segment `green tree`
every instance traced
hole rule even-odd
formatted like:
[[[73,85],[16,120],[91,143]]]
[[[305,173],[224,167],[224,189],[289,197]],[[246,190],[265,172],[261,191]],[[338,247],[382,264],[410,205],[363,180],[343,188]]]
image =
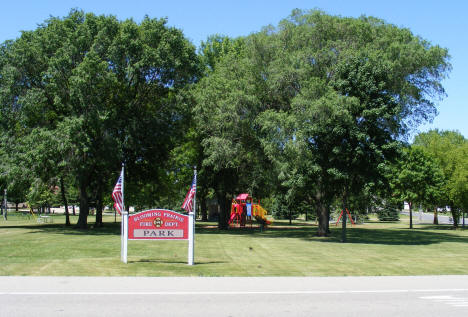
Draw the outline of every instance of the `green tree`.
[[[194,112],[197,126],[202,140],[203,152],[203,167],[211,176],[211,184],[221,208],[219,223],[219,228],[227,228],[230,201],[236,193],[247,191],[257,197],[262,197],[268,190],[269,163],[263,154],[262,148],[257,136],[258,125],[255,121],[257,114],[264,108],[257,95],[259,87],[258,74],[251,70],[252,56],[245,50],[230,50],[218,63],[211,74],[201,80],[194,91],[194,95],[197,105]]]
[[[208,72],[214,71],[218,63],[228,54],[233,53],[238,55],[242,53],[245,45],[244,38],[241,37],[233,39],[227,36],[216,34],[208,37],[206,41],[202,41],[200,48],[200,53],[202,64],[206,67]]]
[[[436,161],[422,147],[414,146],[405,151],[398,163],[394,166],[391,178],[391,183],[394,195],[407,202],[409,206],[410,222],[410,229],[413,229],[412,210],[414,206],[426,205],[436,206],[440,198],[440,193],[444,185],[444,176]]]
[[[454,223],[454,227],[458,227],[458,220],[461,210],[466,210],[466,196],[468,195],[467,180],[467,168],[466,159],[468,152],[468,141],[459,132],[451,131],[446,131],[432,130],[424,133],[421,133],[415,137],[414,144],[422,147],[433,156],[442,170],[446,181],[441,193],[439,204],[445,206],[450,206],[452,216]]]
[[[49,134],[50,138],[43,138],[44,143],[33,148],[40,162],[46,162],[52,158],[47,152],[37,150],[38,146],[46,147],[51,137],[66,145],[56,161],[63,167],[59,171],[46,173],[48,177],[62,179],[70,174],[79,190],[80,206],[79,228],[87,227],[87,216],[91,200],[98,208],[96,223],[101,223],[102,197],[110,193],[121,162],[125,162],[131,172],[126,192],[127,202],[139,195],[141,183],[152,182],[163,188],[166,180],[165,171],[167,159],[176,139],[182,136],[182,106],[178,100],[179,91],[197,80],[199,73],[199,65],[194,46],[186,40],[180,30],[166,26],[167,20],[145,17],[139,25],[132,20],[118,21],[114,16],[98,16],[74,10],[66,18],[51,18],[38,27],[35,31],[23,32],[19,40],[3,43],[0,74],[1,85],[0,98],[4,120],[9,122],[8,130],[10,138],[17,140],[34,132]],[[145,202],[150,203],[157,199],[153,192],[146,192]]]
[[[278,30],[268,31],[278,41],[269,43],[277,53],[275,66],[268,75],[275,83],[275,88],[288,87],[283,90],[283,105],[288,105],[279,110],[271,109],[261,117],[263,131],[267,136],[268,151],[272,159],[282,161],[283,174],[289,175],[293,184],[300,184],[311,192],[318,204],[319,235],[326,235],[329,208],[324,207],[330,204],[334,197],[339,196],[344,209],[350,196],[361,192],[366,183],[383,179],[382,162],[396,158],[400,144],[399,140],[417,123],[426,120],[435,114],[435,106],[426,93],[444,94],[440,82],[450,68],[447,51],[413,36],[409,30],[401,29],[374,18],[363,17],[356,19],[333,17],[318,11],[304,13],[296,10],[289,19],[282,22]],[[346,238],[344,221],[342,240]]]
[[[32,179],[24,165],[16,165],[11,159],[11,157],[8,153],[12,150],[0,145],[0,187],[2,190],[7,189],[8,193],[8,201],[16,203],[16,211],[18,211],[18,205],[21,203],[26,201],[26,197],[30,188],[31,183]],[[6,141],[7,142],[0,142],[3,145],[10,142]]]
[[[232,182],[226,188],[233,189],[246,179],[256,180],[246,172],[238,179],[239,171],[254,170],[260,166],[272,166],[278,178],[271,181],[269,189],[281,188],[278,184],[288,187],[288,192],[307,200],[307,205],[315,204],[319,221],[319,235],[327,235],[330,204],[338,196],[345,209],[350,196],[362,191],[366,183],[384,178],[380,169],[383,162],[396,158],[401,139],[417,124],[435,116],[434,102],[428,97],[445,94],[440,83],[450,69],[447,51],[415,36],[409,31],[370,17],[356,19],[330,16],[320,11],[304,12],[297,10],[287,19],[282,21],[277,28],[268,27],[245,38],[243,50],[230,52],[218,61],[214,70],[198,85],[196,113],[200,129],[204,131],[202,143],[206,157],[203,164],[223,173],[216,177]],[[346,222],[343,222],[343,241],[346,237]],[[249,158],[249,164],[244,163],[245,158]]]

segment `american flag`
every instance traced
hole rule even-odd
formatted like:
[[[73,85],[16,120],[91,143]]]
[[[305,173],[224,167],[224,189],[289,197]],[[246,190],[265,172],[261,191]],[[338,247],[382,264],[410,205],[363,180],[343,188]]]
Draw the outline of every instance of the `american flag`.
[[[115,203],[114,202],[114,207],[119,213],[120,214],[124,207],[123,206],[123,193],[122,189],[123,175],[123,169],[120,175],[112,193],[112,197]]]
[[[196,184],[197,178],[195,173],[191,187],[187,194],[182,206],[183,210],[184,208],[188,213],[192,212],[193,204],[193,199],[195,195],[196,191]]]

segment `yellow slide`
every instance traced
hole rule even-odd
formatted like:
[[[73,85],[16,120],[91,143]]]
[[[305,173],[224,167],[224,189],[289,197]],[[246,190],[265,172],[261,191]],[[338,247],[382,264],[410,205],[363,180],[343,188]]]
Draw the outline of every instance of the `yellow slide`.
[[[258,204],[253,204],[252,207],[252,214],[256,219],[258,222],[263,223],[267,225],[271,225],[271,221],[267,220],[266,215],[267,215],[267,211],[261,206]]]

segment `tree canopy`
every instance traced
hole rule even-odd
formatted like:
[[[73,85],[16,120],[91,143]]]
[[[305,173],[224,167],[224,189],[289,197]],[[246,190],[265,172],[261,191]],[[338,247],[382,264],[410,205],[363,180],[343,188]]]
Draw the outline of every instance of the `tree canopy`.
[[[110,193],[110,185],[121,162],[125,162],[132,171],[129,184],[139,184],[150,181],[164,188],[165,164],[176,139],[183,131],[184,114],[177,96],[186,86],[195,82],[200,74],[198,59],[193,45],[185,38],[180,30],[166,26],[167,20],[146,17],[139,24],[131,20],[121,21],[112,16],[98,16],[73,9],[66,18],[50,18],[33,31],[23,32],[19,39],[4,43],[1,50],[0,67],[2,120],[9,142],[15,143],[8,154],[14,156],[25,155],[39,165],[34,175],[46,182],[55,177],[71,177],[80,191],[80,226],[85,228],[90,199],[99,204],[104,193]],[[146,203],[153,202],[163,190],[154,188],[155,197],[145,196]],[[133,186],[129,185],[126,192],[131,196]]]
[[[269,162],[275,166],[276,184],[271,189],[283,187],[288,199],[293,202],[295,196],[308,197],[310,203],[316,204],[320,221],[319,235],[326,234],[328,219],[327,207],[334,198],[341,197],[344,205],[349,194],[361,191],[366,183],[383,178],[380,167],[386,160],[395,160],[402,139],[419,123],[432,119],[436,112],[432,97],[445,95],[441,83],[450,69],[447,50],[431,44],[408,31],[372,17],[350,18],[331,16],[316,10],[304,12],[297,9],[277,27],[271,26],[242,39],[243,49],[229,51],[220,58],[212,72],[199,83],[195,93],[197,104],[195,110],[200,130],[206,134],[202,142],[205,154],[204,164],[220,172],[256,170],[255,164]],[[252,184],[266,174],[257,174],[255,178],[244,176]]]
[[[330,15],[318,10],[305,11],[295,10],[277,26],[267,26],[260,31],[238,39],[215,34],[201,44],[198,56],[194,47],[177,28],[167,27],[167,20],[145,17],[140,23],[73,10],[65,18],[49,18],[34,31],[23,32],[17,40],[4,42],[0,47],[0,154],[2,158],[0,183],[7,184],[17,196],[25,195],[44,204],[59,186],[64,204],[72,191],[80,200],[80,227],[85,227],[89,206],[93,204],[100,211],[115,182],[122,161],[132,173],[126,177],[126,200],[139,207],[157,204],[173,206],[182,199],[194,165],[199,166],[200,199],[205,210],[207,197],[216,197],[220,205],[219,228],[227,228],[229,204],[234,195],[243,192],[268,199],[278,213],[291,215],[301,210],[314,208],[319,222],[318,235],[327,235],[331,205],[338,203],[343,210],[363,197],[369,197],[387,181],[387,167],[399,159],[409,134],[421,123],[431,120],[436,114],[436,101],[446,95],[441,83],[451,69],[448,51],[415,35],[411,31],[372,17],[350,18]],[[467,204],[465,162],[466,146],[456,146],[456,162],[440,156],[422,134],[415,142],[442,169],[444,177],[444,199],[457,210]],[[342,241],[346,241],[346,222],[344,217]]]
[[[404,201],[408,202],[410,215],[410,228],[413,229],[412,210],[414,205],[419,206],[436,206],[441,199],[441,192],[444,185],[444,177],[441,169],[436,162],[433,157],[422,148],[417,146],[412,147],[404,150],[402,155],[397,164],[393,165],[393,171],[389,177],[393,191],[392,194]]]
[[[421,133],[415,137],[414,144],[423,148],[428,152],[437,163],[443,173],[445,183],[443,187],[440,191],[439,205],[444,207],[449,206],[452,214],[455,228],[458,224],[458,219],[462,210],[464,211],[468,210],[468,166],[467,162],[468,148],[468,141],[460,133],[453,131],[446,131],[432,130],[425,133]]]

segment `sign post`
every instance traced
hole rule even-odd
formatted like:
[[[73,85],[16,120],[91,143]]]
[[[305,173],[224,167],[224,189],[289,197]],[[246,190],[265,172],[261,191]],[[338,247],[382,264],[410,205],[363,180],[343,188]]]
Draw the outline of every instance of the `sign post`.
[[[193,207],[189,213],[189,231],[188,252],[188,265],[194,265],[194,247],[195,249],[194,242],[195,231],[196,199],[196,190],[194,191],[193,200]],[[195,166],[194,171],[194,178],[196,181],[197,177],[197,170]],[[196,183],[195,186],[196,188]]]
[[[128,212],[124,211],[122,212],[121,231],[121,260],[123,263],[127,263],[127,259],[128,239]]]
[[[189,230],[188,249],[188,265],[194,265],[194,225],[195,221],[194,220],[195,214],[194,212],[190,212],[188,216],[189,218]]]
[[[123,207],[123,166],[122,172],[116,187],[121,180],[122,206],[121,239],[121,261],[127,263],[127,247],[128,240],[188,240],[188,265],[194,265],[194,247],[196,198],[196,187],[197,173],[196,166],[194,169],[194,176],[191,187],[183,203],[182,208],[188,211],[188,215],[181,214],[167,209],[157,209],[147,210],[130,216]]]

